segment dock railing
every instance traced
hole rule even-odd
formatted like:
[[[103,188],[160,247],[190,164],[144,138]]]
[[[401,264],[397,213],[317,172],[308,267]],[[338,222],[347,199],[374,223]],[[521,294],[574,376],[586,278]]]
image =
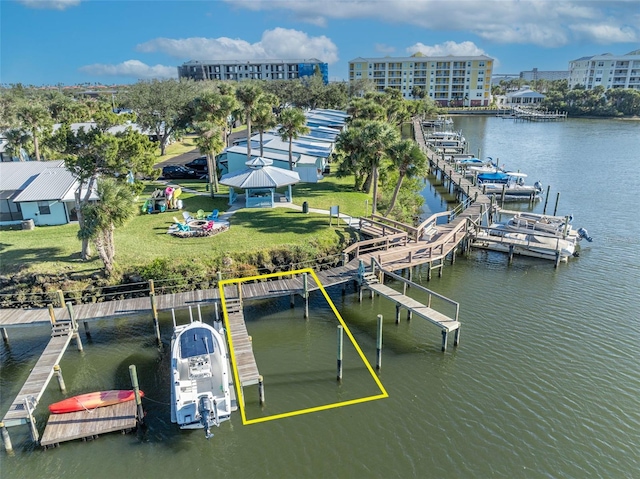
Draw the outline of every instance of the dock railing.
[[[432,309],[432,298],[436,298],[453,307],[455,311],[454,316],[455,321],[459,321],[459,310],[460,306],[459,303],[436,292],[424,287],[390,271],[384,269],[380,263],[374,258],[371,259],[371,266],[372,272],[378,277],[380,282],[384,284],[384,277],[387,276],[402,283],[406,286],[410,285],[411,288],[427,293],[428,297],[426,306]]]

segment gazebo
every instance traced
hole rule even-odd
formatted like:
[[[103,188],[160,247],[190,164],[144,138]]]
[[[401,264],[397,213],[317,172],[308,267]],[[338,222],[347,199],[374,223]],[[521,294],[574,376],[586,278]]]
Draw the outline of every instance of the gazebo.
[[[288,186],[287,200],[292,201],[292,192],[291,185],[300,182],[300,178],[297,172],[271,166],[273,162],[272,160],[260,157],[256,157],[246,162],[248,168],[244,170],[226,174],[221,177],[220,184],[229,186],[229,205],[233,204],[237,197],[234,188],[244,189],[245,193],[245,207],[274,207],[275,189],[279,187]]]

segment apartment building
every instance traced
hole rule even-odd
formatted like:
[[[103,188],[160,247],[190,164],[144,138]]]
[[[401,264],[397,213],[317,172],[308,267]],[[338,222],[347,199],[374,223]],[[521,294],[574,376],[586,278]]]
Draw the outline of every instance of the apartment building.
[[[177,67],[179,78],[190,78],[196,80],[223,80],[240,81],[249,79],[270,80],[281,80],[294,79],[313,75],[318,71],[322,76],[324,84],[328,84],[328,65],[315,58],[298,60],[222,60],[200,61],[192,60]]]
[[[569,76],[569,71],[540,71],[536,68],[531,69],[533,70],[527,71],[521,71],[519,74],[519,78],[529,81],[542,80],[554,81],[555,80],[568,80]]]
[[[404,98],[410,99],[425,96],[444,106],[485,106],[490,104],[492,70],[494,60],[487,56],[441,56],[427,57],[419,52],[409,57],[357,58],[349,62],[349,82],[361,79],[369,79],[375,84],[377,91],[383,91],[387,88],[395,88],[401,91]]]
[[[605,89],[624,88],[640,89],[640,50],[636,50],[623,55],[614,55],[609,53],[598,55],[583,57],[569,62],[569,88],[573,88],[578,85],[584,86],[589,90],[602,85]]]

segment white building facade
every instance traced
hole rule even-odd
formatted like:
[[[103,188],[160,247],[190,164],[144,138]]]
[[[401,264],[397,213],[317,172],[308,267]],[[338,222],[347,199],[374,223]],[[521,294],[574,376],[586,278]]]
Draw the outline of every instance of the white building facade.
[[[585,57],[580,58],[569,63],[569,88],[571,89],[580,84],[589,90],[601,85],[606,89],[621,88],[640,89],[640,50],[636,50],[624,55],[603,54]]]
[[[491,99],[491,82],[494,60],[487,56],[441,56],[427,57],[419,52],[409,57],[357,58],[349,62],[349,82],[365,79],[371,80],[375,85],[377,91],[383,91],[387,88],[395,88],[401,91],[404,98],[414,99],[419,88],[424,96],[432,99],[439,104],[445,106],[488,106]]]

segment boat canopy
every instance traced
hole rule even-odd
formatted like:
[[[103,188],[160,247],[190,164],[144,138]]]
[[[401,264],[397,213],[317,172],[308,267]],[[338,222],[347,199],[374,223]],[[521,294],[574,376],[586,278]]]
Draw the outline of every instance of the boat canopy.
[[[214,352],[214,340],[211,331],[205,328],[199,327],[186,329],[180,336],[180,354],[183,359],[198,356],[210,354]]]

